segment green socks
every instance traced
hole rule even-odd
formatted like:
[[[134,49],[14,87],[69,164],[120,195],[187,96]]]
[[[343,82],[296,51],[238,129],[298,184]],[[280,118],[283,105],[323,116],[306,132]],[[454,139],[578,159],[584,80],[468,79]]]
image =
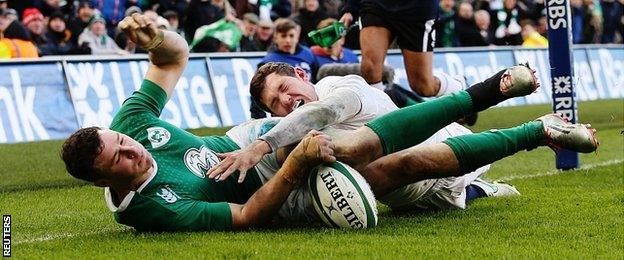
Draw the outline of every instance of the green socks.
[[[366,124],[371,129],[379,136],[385,155],[414,146],[422,142],[444,127],[464,116],[473,112],[471,97],[466,91],[461,91],[452,94],[397,110],[380,117]]]
[[[444,141],[453,151],[459,162],[460,169],[461,173],[468,173],[480,167],[514,154],[519,151],[524,150],[531,150],[543,144],[545,140],[543,125],[541,121],[533,121],[513,128],[498,130],[490,130],[482,133],[453,137]]]

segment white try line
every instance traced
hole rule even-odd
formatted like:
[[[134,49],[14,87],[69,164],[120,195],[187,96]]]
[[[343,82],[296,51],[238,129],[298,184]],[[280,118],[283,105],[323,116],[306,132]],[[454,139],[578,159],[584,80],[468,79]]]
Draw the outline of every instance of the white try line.
[[[20,244],[27,244],[34,243],[43,242],[51,240],[67,238],[76,237],[98,235],[118,231],[123,231],[130,230],[130,228],[115,228],[113,229],[105,229],[84,233],[64,233],[50,234],[37,238],[21,240],[14,241],[11,243],[15,245]]]
[[[112,229],[104,229],[102,230],[84,233],[64,233],[49,235],[45,235],[41,237],[37,238],[22,240],[14,241],[13,244],[24,244],[44,242],[46,241],[58,239],[96,235],[103,234],[116,231],[122,231],[131,230],[131,228],[116,228]],[[541,177],[546,176],[556,175],[569,172],[558,170],[554,170],[545,172],[531,175],[513,176],[503,177],[498,180],[507,181],[519,179],[525,179]],[[615,159],[595,164],[589,164],[583,165],[575,171],[585,170],[589,170],[601,167],[613,165],[623,163],[624,159]]]
[[[565,173],[569,173],[569,171],[555,170],[529,175],[509,176],[501,178],[497,180],[503,181],[507,181],[521,179],[526,179],[547,176],[556,175]],[[603,162],[594,164],[587,164],[583,165],[578,169],[574,171],[589,170],[594,169],[600,167],[608,166],[623,163],[624,159],[615,159]]]

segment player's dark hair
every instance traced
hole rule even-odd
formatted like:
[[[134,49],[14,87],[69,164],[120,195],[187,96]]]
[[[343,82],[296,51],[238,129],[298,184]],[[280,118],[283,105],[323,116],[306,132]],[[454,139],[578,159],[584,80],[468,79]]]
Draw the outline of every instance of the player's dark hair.
[[[99,127],[87,127],[79,130],[72,134],[63,144],[61,150],[61,157],[65,164],[67,172],[74,177],[86,181],[93,182],[102,177],[101,173],[94,165],[95,158],[101,153],[102,149],[101,140],[98,133]]]
[[[278,75],[296,77],[294,67],[289,64],[281,62],[268,62],[260,67],[256,72],[252,78],[250,82],[250,94],[255,103],[262,109],[268,112],[272,112],[267,106],[260,101],[261,94],[266,85],[266,77],[274,72]]]

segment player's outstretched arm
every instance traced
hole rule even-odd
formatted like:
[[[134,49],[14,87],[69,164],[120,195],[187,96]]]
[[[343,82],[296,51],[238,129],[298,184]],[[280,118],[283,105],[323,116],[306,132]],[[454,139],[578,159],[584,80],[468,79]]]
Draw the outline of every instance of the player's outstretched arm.
[[[150,65],[146,74],[145,79],[149,80],[164,89],[169,98],[183,71],[186,66],[189,55],[189,47],[185,40],[177,33],[158,29],[149,18],[139,14],[134,14],[123,19],[118,26],[128,37],[133,42],[145,49],[149,52]]]
[[[273,178],[272,178],[251,196],[245,205],[230,204],[233,228],[239,230],[268,225],[276,215],[284,202],[297,183],[305,179],[312,168],[324,162],[333,162],[336,160],[333,154],[333,146],[330,137],[317,131],[311,131],[297,146],[287,158],[283,165]]]
[[[322,100],[308,103],[293,111],[280,120],[272,129],[255,141],[240,150],[220,155],[223,160],[217,166],[210,169],[208,173],[209,178],[214,178],[218,180],[224,180],[234,172],[239,170],[239,177],[238,182],[241,184],[246,176],[246,172],[260,162],[264,155],[283,147],[293,144],[299,141],[311,130],[320,130],[329,126],[343,122],[358,113],[362,107],[360,99],[356,93],[350,90],[339,90]]]

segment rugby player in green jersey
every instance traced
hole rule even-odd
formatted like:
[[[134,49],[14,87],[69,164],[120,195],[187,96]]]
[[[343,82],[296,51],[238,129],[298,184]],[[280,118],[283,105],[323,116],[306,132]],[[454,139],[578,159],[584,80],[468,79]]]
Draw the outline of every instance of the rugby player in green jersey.
[[[105,188],[105,195],[108,207],[113,211],[117,222],[142,230],[184,231],[199,230],[236,230],[269,225],[274,219],[315,221],[309,198],[310,193],[302,183],[311,168],[324,162],[339,160],[358,166],[378,197],[402,186],[422,179],[456,176],[480,164],[486,164],[519,151],[547,144],[587,152],[597,149],[592,129],[584,125],[568,124],[556,117],[548,117],[510,129],[451,138],[443,143],[414,149],[403,149],[413,146],[442,127],[469,113],[482,110],[518,93],[516,87],[528,84],[514,84],[512,89],[503,92],[486,84],[478,87],[476,97],[465,92],[425,103],[419,107],[429,110],[439,106],[439,112],[425,119],[417,117],[419,109],[415,106],[393,112],[374,120],[351,134],[337,133],[334,144],[329,136],[316,131],[309,132],[294,149],[281,148],[264,157],[261,167],[252,168],[242,183],[237,182],[238,173],[222,182],[207,178],[206,173],[220,161],[216,154],[237,150],[241,148],[231,136],[198,137],[159,119],[160,114],[170,96],[188,60],[188,46],[182,37],[172,32],[159,30],[143,15],[136,14],[121,21],[119,27],[133,41],[149,51],[150,64],[141,88],[128,98],[114,118],[109,129],[95,127],[80,129],[63,144],[61,156],[69,173],[75,177]],[[280,119],[267,119],[254,136],[259,136]],[[408,131],[419,132],[419,135],[401,134]]]

